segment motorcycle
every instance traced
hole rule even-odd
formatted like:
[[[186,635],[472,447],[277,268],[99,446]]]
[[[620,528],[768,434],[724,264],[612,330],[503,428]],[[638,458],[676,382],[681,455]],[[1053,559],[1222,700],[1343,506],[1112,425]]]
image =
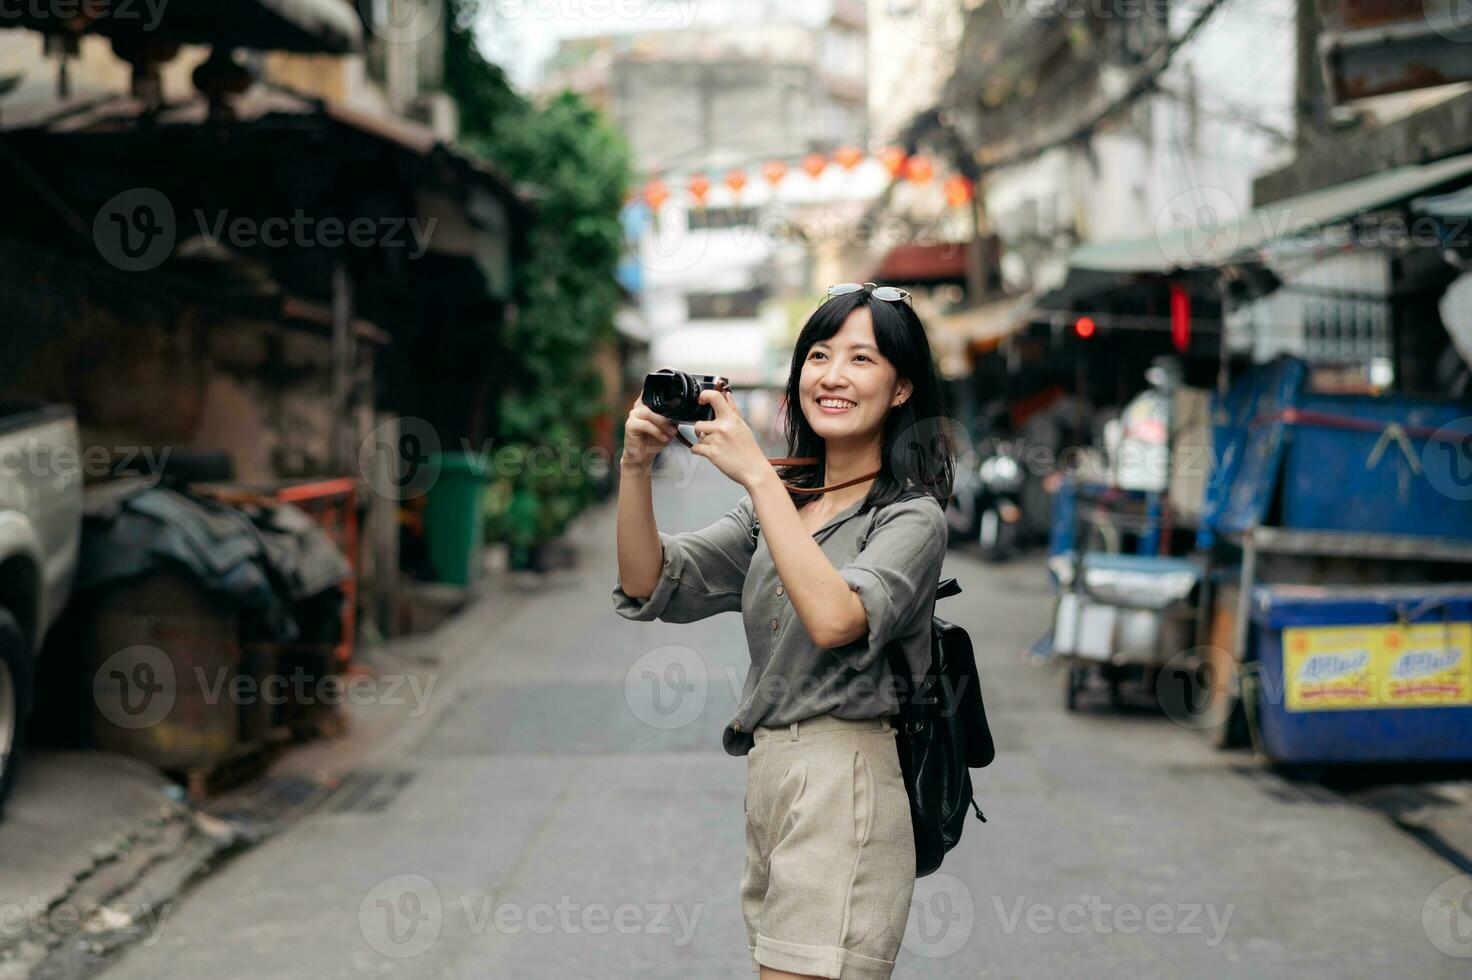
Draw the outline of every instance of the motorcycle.
[[[953,540],[966,539],[976,540],[984,558],[990,561],[1003,561],[1012,556],[1024,542],[1021,497],[1025,481],[1021,441],[987,439],[978,448],[965,454],[958,469],[947,516]]]

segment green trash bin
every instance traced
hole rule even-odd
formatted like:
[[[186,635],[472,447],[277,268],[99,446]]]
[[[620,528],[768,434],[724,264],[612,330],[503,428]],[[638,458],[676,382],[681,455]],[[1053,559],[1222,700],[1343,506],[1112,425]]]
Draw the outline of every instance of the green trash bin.
[[[479,575],[484,533],[484,494],[486,475],[483,459],[471,454],[456,452],[437,454],[438,476],[428,491],[424,517],[428,554],[436,582],[457,585],[471,585]]]

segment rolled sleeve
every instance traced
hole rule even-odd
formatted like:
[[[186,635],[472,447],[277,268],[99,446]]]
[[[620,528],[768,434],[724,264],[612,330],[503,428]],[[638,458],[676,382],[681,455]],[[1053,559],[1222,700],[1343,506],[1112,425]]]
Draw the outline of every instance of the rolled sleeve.
[[[753,504],[747,495],[728,514],[704,529],[676,534],[659,533],[662,550],[662,569],[655,588],[649,597],[641,599],[628,595],[616,581],[612,594],[615,611],[624,618],[640,621],[659,620],[674,623],[693,622],[722,612],[740,611],[743,586],[755,548]]]
[[[943,513],[935,499],[927,496],[893,504],[880,511],[860,553],[838,572],[858,596],[865,611],[868,628],[867,635],[844,648],[843,654],[853,658],[853,667],[862,671],[880,657],[892,640],[913,638],[928,621],[946,550],[947,530]],[[906,650],[916,675],[928,668],[928,663],[915,663],[921,652]]]

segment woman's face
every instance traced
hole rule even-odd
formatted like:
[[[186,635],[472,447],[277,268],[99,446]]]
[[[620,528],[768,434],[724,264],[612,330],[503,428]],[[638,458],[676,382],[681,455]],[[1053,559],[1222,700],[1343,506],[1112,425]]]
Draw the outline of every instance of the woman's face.
[[[906,401],[911,391],[910,381],[899,378],[893,365],[878,351],[869,308],[862,306],[853,311],[833,338],[813,343],[802,365],[799,386],[803,413],[814,432],[826,442],[870,439],[879,432],[890,409]]]

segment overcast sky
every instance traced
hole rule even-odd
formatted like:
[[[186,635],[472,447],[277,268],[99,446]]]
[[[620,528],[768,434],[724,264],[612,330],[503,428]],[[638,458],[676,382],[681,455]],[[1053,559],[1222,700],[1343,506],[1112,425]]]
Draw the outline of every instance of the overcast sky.
[[[483,54],[504,67],[518,86],[527,89],[537,82],[542,64],[555,50],[560,38],[689,28],[693,25],[712,26],[773,18],[786,5],[791,18],[791,3],[785,5],[779,0],[481,0],[481,12],[476,33]],[[817,20],[825,18],[828,2],[804,2],[802,13]]]

